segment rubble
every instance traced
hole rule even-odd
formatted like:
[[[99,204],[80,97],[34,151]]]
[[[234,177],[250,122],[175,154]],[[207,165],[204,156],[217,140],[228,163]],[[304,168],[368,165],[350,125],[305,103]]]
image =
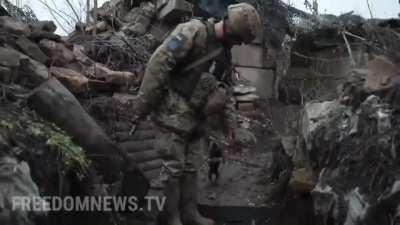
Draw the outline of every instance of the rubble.
[[[39,46],[34,43],[27,38],[23,36],[22,36],[17,39],[16,44],[21,50],[23,53],[27,55],[33,59],[38,61],[43,64],[47,64],[50,59],[47,55],[43,53]]]
[[[39,45],[42,50],[51,58],[51,63],[57,66],[63,66],[71,62],[75,59],[74,56],[73,52],[64,46],[64,44],[49,40],[45,39],[44,39],[40,41]]]
[[[4,16],[0,17],[0,25],[4,31],[9,32],[16,35],[23,35],[28,36],[31,34],[31,30],[30,30],[28,25],[20,22],[7,16]]]

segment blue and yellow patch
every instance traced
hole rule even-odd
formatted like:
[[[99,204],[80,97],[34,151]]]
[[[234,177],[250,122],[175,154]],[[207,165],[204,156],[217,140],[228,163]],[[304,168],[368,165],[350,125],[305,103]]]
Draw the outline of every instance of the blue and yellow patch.
[[[174,54],[179,53],[182,49],[184,45],[187,40],[187,39],[181,32],[174,37],[170,39],[166,46],[167,51],[168,51]]]

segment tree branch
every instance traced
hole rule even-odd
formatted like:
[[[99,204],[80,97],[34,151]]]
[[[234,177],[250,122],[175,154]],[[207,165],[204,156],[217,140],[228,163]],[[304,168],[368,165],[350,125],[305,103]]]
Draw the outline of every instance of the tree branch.
[[[370,4],[369,0],[366,0],[366,1],[369,11],[371,18],[372,20],[373,18],[373,16]]]
[[[65,1],[71,9],[74,14],[75,15],[78,22],[81,22],[80,16],[79,16],[74,7],[69,0],[65,0]]]
[[[49,12],[53,18],[59,26],[65,33],[69,33],[69,32],[64,26],[58,19],[56,15],[53,13],[55,13],[61,18],[68,24],[69,24],[69,22],[55,10],[51,7],[45,2],[42,0],[36,0],[38,1],[46,7],[49,11]]]

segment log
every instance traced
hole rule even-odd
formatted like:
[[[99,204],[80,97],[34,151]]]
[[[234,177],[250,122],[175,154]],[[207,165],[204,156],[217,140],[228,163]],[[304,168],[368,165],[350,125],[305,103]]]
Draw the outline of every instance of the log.
[[[152,139],[148,139],[150,140],[131,141],[120,143],[120,145],[119,146],[127,152],[129,153],[136,152],[140,152],[154,149],[154,140]]]
[[[114,182],[120,179],[121,172],[125,173],[122,189],[130,192],[134,191],[140,194],[146,193],[150,185],[143,174],[138,168],[136,164],[130,161],[126,153],[115,145],[98,125],[83,108],[77,100],[57,79],[53,78],[45,82],[33,91],[32,95],[28,99],[28,104],[34,109],[43,117],[56,124],[63,129],[72,137],[74,142],[81,146],[85,151],[87,155],[94,163],[96,168],[104,178],[105,182],[110,183]]]

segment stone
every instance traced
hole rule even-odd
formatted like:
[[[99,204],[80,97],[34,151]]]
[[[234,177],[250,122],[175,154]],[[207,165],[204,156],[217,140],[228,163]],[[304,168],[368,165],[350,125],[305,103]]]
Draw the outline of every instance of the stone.
[[[343,111],[347,109],[346,106],[342,105],[337,101],[328,101],[324,102],[312,103],[307,103],[304,108],[304,111],[302,121],[302,134],[308,148],[311,148],[310,143],[310,139],[314,136],[318,129],[325,125],[333,116],[333,114],[339,115]]]
[[[52,67],[51,70],[51,74],[55,76],[67,89],[73,93],[80,93],[84,92],[88,90],[88,81],[90,80],[80,73],[77,72],[73,70],[59,67]]]
[[[57,66],[62,66],[67,64],[71,62],[75,59],[75,57],[72,51],[65,47],[62,43],[58,43],[50,40],[45,39],[39,42],[39,44],[41,48],[51,59],[52,64],[56,65]]]
[[[17,39],[16,43],[17,45],[22,51],[24,53],[35,60],[36,60],[44,64],[45,64],[49,61],[49,57],[43,53],[43,51],[39,48],[37,44],[34,43],[27,38],[23,36],[21,36]]]
[[[160,10],[158,15],[158,19],[169,23],[178,23],[182,17],[188,16],[192,15],[193,5],[188,2],[184,0],[169,0],[167,4]]]
[[[20,74],[27,78],[35,84],[39,84],[49,79],[50,77],[47,67],[41,63],[30,58],[21,59]]]
[[[144,35],[146,32],[150,24],[156,13],[156,8],[154,4],[150,2],[142,2],[139,8],[134,8],[129,12],[127,14],[124,18],[124,22],[129,23],[121,29],[127,33],[135,36]]]
[[[61,36],[58,35],[51,32],[39,30],[35,30],[37,31],[32,32],[29,38],[35,42],[39,42],[44,39],[51,40],[51,41],[60,42],[62,41]]]
[[[400,75],[399,68],[392,62],[387,58],[383,56],[377,56],[367,64],[367,68],[368,72],[365,78],[364,89],[368,92],[370,92],[390,88],[394,84],[400,82]]]
[[[53,21],[40,21],[33,24],[30,24],[30,27],[32,31],[44,31],[48,32],[53,33],[57,30],[57,27]]]
[[[16,67],[20,66],[20,60],[23,58],[27,58],[27,56],[25,56],[21,53],[12,48],[0,47],[0,64],[1,66],[10,67]]]
[[[0,27],[4,30],[13,34],[18,35],[22,35],[29,36],[31,32],[28,25],[21,22],[11,17],[5,16],[1,16],[0,19]]]
[[[77,61],[84,64],[84,65],[89,66],[94,64],[94,61],[88,57],[88,56],[84,54],[84,47],[80,45],[74,45],[73,48],[73,53]]]
[[[92,25],[85,28],[85,31],[89,33],[93,32],[93,31],[96,27],[96,32],[99,32],[100,33],[107,30],[107,22],[105,21],[101,21],[96,24],[97,25]]]

